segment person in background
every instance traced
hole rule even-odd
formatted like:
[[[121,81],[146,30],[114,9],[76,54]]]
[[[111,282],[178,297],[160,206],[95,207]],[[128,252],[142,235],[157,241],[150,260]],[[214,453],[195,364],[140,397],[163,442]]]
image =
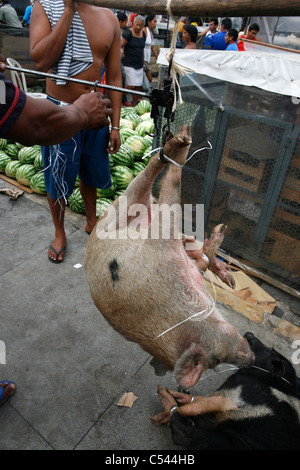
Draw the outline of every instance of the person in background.
[[[30,4],[26,9],[23,17],[22,24],[25,27],[29,27],[30,23],[31,12],[32,10],[32,6],[34,2],[34,0],[30,0]]]
[[[218,29],[218,19],[216,18],[212,18],[209,24],[209,28],[204,31],[203,32],[198,34],[198,38],[200,38],[203,36],[205,36],[203,47],[203,49],[211,49],[214,35],[218,32],[217,27]]]
[[[256,23],[254,23],[249,26],[246,34],[245,35],[242,31],[239,35],[237,44],[239,52],[240,51],[245,51],[245,49],[243,39],[246,39],[254,41],[263,42],[257,37],[257,33],[258,35],[260,29],[258,24]]]
[[[9,0],[1,0],[1,2],[0,2],[2,6],[0,9],[0,23],[2,23],[6,25],[6,26],[10,26],[16,28],[21,28],[23,27],[20,21],[19,21],[17,13],[15,9],[9,4]]]
[[[119,21],[121,34],[121,39],[124,30],[127,29],[128,17],[123,11],[119,11],[116,15]]]
[[[238,51],[237,41],[238,37],[238,31],[235,29],[231,29],[226,33],[225,37],[225,41],[227,45],[226,51]]]
[[[213,36],[212,45],[212,49],[215,50],[226,50],[227,46],[226,42],[225,41],[225,37],[228,30],[232,28],[232,22],[230,18],[223,18],[221,22],[220,32],[218,32]]]
[[[184,48],[187,49],[197,49],[196,43],[198,34],[198,30],[197,30],[196,26],[195,26],[191,24],[185,24],[183,27],[183,34],[182,39],[185,44]]]
[[[122,37],[123,33],[127,28],[128,21],[128,17],[125,12],[121,11],[119,11],[116,15],[119,21],[120,27],[120,40],[122,40]],[[122,83],[122,87],[125,88],[125,75],[123,66],[122,61],[124,54],[123,48],[121,48],[121,61],[120,65],[121,67]],[[127,100],[126,94],[124,92],[122,95],[122,107],[126,107],[131,105],[130,104]]]
[[[187,22],[187,18],[185,17],[181,17],[178,23],[178,29],[176,43],[176,48],[182,48],[183,46],[182,33],[183,35],[183,27],[186,23]],[[172,28],[171,33],[171,41],[172,39],[174,28]]]
[[[145,68],[144,59],[144,50],[146,39],[146,35],[143,30],[145,21],[143,16],[138,15],[134,17],[133,27],[123,32],[121,43],[121,47],[124,51],[124,56],[122,60],[125,76],[125,87],[132,90],[142,91],[143,82],[143,76]],[[137,103],[138,97],[134,93],[131,105],[134,107]]]
[[[155,30],[157,23],[157,19],[156,15],[148,15],[145,20],[145,26],[143,30],[146,35],[146,39],[144,51],[145,70],[147,78],[150,84],[152,81],[152,76],[151,72],[149,68],[149,64],[151,59],[151,55],[152,53],[157,61],[158,55],[157,51],[154,45],[153,31]]]
[[[52,73],[62,77],[54,80],[48,78],[46,82],[46,91],[49,99],[59,107],[71,104],[82,94],[94,89],[90,87],[82,83],[71,82],[63,79],[70,77],[92,82],[101,82],[101,74],[104,64],[105,70],[106,84],[116,87],[122,87],[120,63],[120,29],[118,20],[111,10],[71,0],[40,0],[35,2],[32,10],[30,28],[30,53],[38,70],[45,71],[52,69]],[[77,175],[80,177],[79,187],[84,203],[86,218],[85,231],[90,234],[97,222],[96,211],[96,200],[97,188],[107,188],[111,186],[108,151],[111,154],[118,152],[120,145],[119,125],[121,102],[121,93],[109,89],[107,93],[112,103],[111,127],[105,127],[99,130],[83,130],[61,144],[59,148],[43,146],[42,151],[46,189],[55,231],[55,238],[48,251],[48,260],[60,264],[64,259],[67,241],[64,225],[65,206],[67,198],[72,194]]]

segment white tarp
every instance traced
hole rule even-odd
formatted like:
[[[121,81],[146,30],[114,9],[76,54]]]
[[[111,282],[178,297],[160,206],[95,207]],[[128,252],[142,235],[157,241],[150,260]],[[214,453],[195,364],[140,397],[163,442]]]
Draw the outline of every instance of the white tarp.
[[[174,57],[174,62],[184,68],[187,72],[193,72],[229,82],[246,86],[253,86],[261,89],[279,94],[295,97],[300,97],[300,54],[295,53],[294,55],[282,53],[260,52],[238,52],[234,51],[194,50],[176,49]],[[171,49],[161,48],[157,63],[161,65],[169,65],[166,55],[170,52]]]

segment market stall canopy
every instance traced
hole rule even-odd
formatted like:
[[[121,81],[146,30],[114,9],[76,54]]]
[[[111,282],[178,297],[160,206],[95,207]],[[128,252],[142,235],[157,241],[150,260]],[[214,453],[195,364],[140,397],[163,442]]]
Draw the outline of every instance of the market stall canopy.
[[[194,72],[203,75],[217,79],[241,85],[257,87],[264,90],[275,93],[293,97],[300,97],[300,54],[270,53],[223,51],[213,51],[176,49],[173,61],[185,70],[187,74]],[[161,48],[157,63],[161,65],[169,66],[168,58],[166,58],[171,49]]]

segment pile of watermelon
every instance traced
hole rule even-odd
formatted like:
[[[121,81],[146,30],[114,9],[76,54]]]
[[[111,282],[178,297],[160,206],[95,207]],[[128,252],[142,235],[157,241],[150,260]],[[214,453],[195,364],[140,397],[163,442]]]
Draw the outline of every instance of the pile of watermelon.
[[[111,178],[111,186],[104,189],[97,189],[97,218],[101,215],[112,202],[123,193],[129,184],[146,166],[151,156],[153,138],[146,133],[154,134],[154,122],[151,116],[151,105],[149,101],[143,99],[134,107],[126,107],[121,109],[120,128],[121,147],[116,154],[109,155]],[[35,193],[45,195],[46,193],[44,179],[42,158],[40,146],[26,147],[19,143],[4,139],[0,139],[0,173],[4,173],[9,177],[15,179],[20,183],[31,188]],[[71,209],[79,213],[85,213],[83,200],[79,188],[79,177],[77,177],[74,191],[68,199],[68,203]]]
[[[0,141],[0,173],[5,173],[8,177],[16,180],[23,185],[31,188],[34,193],[45,195],[46,193],[43,171],[43,165],[42,160],[41,147],[37,145],[30,147],[26,147],[16,142],[2,138]]]

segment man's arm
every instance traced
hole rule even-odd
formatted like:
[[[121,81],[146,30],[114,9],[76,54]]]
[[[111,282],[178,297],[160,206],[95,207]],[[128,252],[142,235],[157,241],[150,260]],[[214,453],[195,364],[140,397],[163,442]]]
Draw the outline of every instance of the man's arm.
[[[68,34],[73,18],[77,8],[77,2],[72,0],[64,0],[65,5],[65,9],[63,14],[55,26],[52,30],[51,26],[43,7],[38,0],[33,4],[30,26],[30,54],[36,65],[39,70],[46,72],[55,65],[62,53]]]
[[[120,46],[120,29],[118,21],[116,17],[112,14],[112,19],[115,23],[115,33],[113,42],[104,60],[106,79],[106,83],[112,86],[122,87],[121,67],[120,65],[121,61]],[[113,114],[111,119],[112,127],[119,127],[120,111],[121,107],[122,93],[110,90],[109,89],[108,96],[112,103]],[[112,129],[110,135],[110,144],[108,150],[109,153],[115,153],[118,151],[121,144],[119,133],[116,129]]]
[[[7,133],[5,137],[10,138],[28,146],[37,144],[42,145],[48,145],[60,143],[70,138],[84,128],[98,128],[109,125],[108,116],[112,116],[112,112],[110,100],[102,98],[100,93],[91,92],[81,96],[71,105],[63,107],[58,106],[49,100],[26,97],[26,102],[23,110],[13,125]]]

